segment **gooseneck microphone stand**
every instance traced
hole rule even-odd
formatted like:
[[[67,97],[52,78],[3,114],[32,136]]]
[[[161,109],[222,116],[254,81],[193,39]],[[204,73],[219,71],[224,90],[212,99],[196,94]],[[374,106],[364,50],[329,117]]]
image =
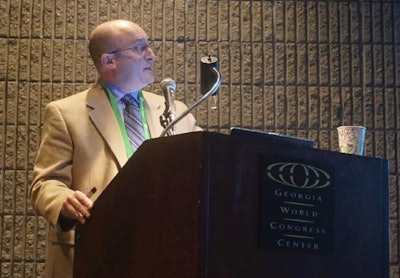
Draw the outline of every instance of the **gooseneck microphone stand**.
[[[193,110],[199,106],[201,104],[209,97],[213,95],[218,89],[222,81],[221,75],[220,74],[218,70],[214,67],[212,69],[215,74],[217,78],[215,83],[214,84],[207,93],[203,95],[203,97],[199,100],[192,106],[177,117],[166,127],[160,135],[160,137],[162,137],[166,135],[173,126],[186,116]]]

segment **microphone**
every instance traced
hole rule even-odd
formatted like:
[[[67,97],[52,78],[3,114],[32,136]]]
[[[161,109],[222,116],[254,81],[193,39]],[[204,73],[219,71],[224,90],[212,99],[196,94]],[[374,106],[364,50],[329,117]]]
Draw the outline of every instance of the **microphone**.
[[[200,70],[201,77],[201,81],[200,85],[201,89],[201,94],[206,95],[213,86],[217,81],[218,77],[215,73],[213,69],[219,70],[219,63],[217,58],[210,55],[206,56],[201,58],[201,72]],[[218,94],[218,88],[211,96],[212,98],[211,109],[216,109],[217,107],[217,99],[216,95]]]
[[[169,135],[170,130],[174,127],[176,123],[177,123],[190,113],[190,112],[196,108],[205,101],[209,97],[216,94],[219,88],[222,81],[222,77],[219,71],[214,62],[216,62],[210,54],[207,58],[203,58],[202,61],[206,59],[211,59],[211,61],[205,63],[207,64],[211,64],[209,71],[214,75],[213,82],[214,83],[209,83],[211,87],[204,90],[207,90],[207,92],[204,92],[203,97],[200,99],[194,104],[189,108],[182,113],[165,127],[163,131],[160,135],[159,137],[163,137],[167,134]]]
[[[170,78],[165,78],[160,82],[160,86],[163,92],[165,98],[166,110],[170,110],[172,106],[173,105],[172,100],[174,97],[175,96],[176,84],[174,80]]]
[[[164,129],[165,128],[175,119],[175,103],[174,105],[175,96],[176,84],[174,80],[170,78],[165,78],[160,82],[160,86],[163,92],[165,100],[165,108],[164,112],[160,117],[160,122]],[[174,135],[175,131],[174,127],[170,130],[168,135]]]

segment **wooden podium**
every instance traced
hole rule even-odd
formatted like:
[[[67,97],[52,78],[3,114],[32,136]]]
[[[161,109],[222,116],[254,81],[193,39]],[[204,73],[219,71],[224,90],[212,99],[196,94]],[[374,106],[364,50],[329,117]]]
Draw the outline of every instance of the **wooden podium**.
[[[129,161],[96,201],[92,210],[92,215],[87,224],[78,226],[76,232],[74,277],[113,277],[208,278],[323,277],[389,277],[388,186],[388,164],[387,160],[308,148],[303,148],[242,136],[230,136],[207,132],[197,132],[146,141]]]

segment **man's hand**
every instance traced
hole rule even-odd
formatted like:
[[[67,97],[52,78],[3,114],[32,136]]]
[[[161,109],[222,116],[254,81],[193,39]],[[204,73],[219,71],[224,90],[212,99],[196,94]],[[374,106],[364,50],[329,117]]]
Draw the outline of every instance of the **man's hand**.
[[[74,191],[63,203],[61,210],[61,214],[62,216],[73,220],[77,220],[83,224],[87,221],[85,220],[90,217],[90,210],[93,205],[93,200],[89,199],[93,192],[89,192],[88,195],[80,191]]]

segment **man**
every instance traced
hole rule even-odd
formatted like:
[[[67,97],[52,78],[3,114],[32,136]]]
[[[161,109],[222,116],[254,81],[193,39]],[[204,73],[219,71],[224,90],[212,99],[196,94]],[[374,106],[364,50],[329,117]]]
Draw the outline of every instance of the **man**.
[[[136,143],[131,139],[125,118],[124,109],[129,105],[124,103],[124,95],[132,95],[136,102],[141,115],[139,120],[144,139],[159,136],[163,129],[158,120],[165,107],[163,97],[140,90],[154,81],[152,66],[155,56],[148,43],[148,37],[141,27],[129,21],[123,20],[113,20],[97,26],[92,32],[89,44],[89,52],[99,75],[99,82],[87,90],[67,98],[49,103],[45,109],[44,124],[41,144],[38,152],[33,174],[33,180],[30,194],[33,206],[36,212],[47,219],[49,223],[46,269],[46,277],[72,277],[73,267],[74,224],[78,221],[83,224],[90,215],[90,210],[94,201],[124,165],[140,143]],[[196,126],[194,117],[190,115],[176,125],[176,133],[180,133],[201,130]],[[185,110],[187,106],[180,102],[175,102],[177,115]],[[92,197],[89,193],[94,186],[98,190]]]

